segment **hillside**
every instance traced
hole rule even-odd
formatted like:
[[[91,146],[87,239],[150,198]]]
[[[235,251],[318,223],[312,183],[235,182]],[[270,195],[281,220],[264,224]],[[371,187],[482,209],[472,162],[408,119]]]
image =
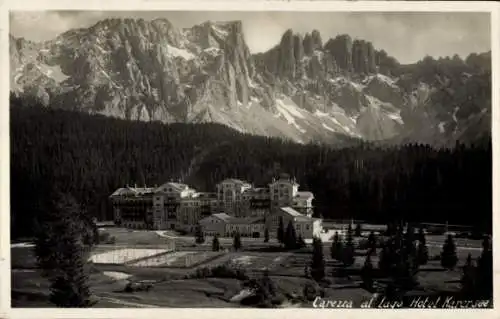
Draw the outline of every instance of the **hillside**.
[[[50,41],[36,43],[10,36],[11,90],[21,96],[36,96],[44,105],[125,119],[171,123],[220,123],[243,133],[286,138],[298,143],[319,142],[341,145],[357,140],[397,143],[418,142],[436,145],[454,145],[455,141],[469,142],[491,135],[491,53],[472,54],[464,60],[458,57],[435,59],[428,57],[413,65],[402,65],[382,49],[375,48],[370,42],[341,35],[323,41],[319,32],[314,30],[304,35],[287,30],[274,48],[265,53],[251,54],[245,40],[241,21],[208,22],[185,29],[177,28],[164,18],[148,21],[141,19],[105,19],[88,28],[69,30]]]
[[[152,185],[179,179],[192,185],[199,190],[213,191],[216,183],[227,177],[237,177],[253,182],[255,186],[264,185],[281,171],[294,175],[301,185],[301,189],[312,191],[315,195],[315,212],[327,218],[349,217],[374,221],[383,221],[403,216],[428,221],[491,225],[492,193],[491,142],[469,146],[459,145],[452,149],[436,149],[428,145],[414,144],[395,147],[378,147],[365,143],[354,144],[347,148],[339,148],[318,144],[302,145],[280,139],[243,134],[219,124],[170,124],[134,122],[78,112],[45,108],[30,101],[12,97],[11,102],[11,220],[13,237],[30,234],[35,216],[45,201],[50,200],[49,191],[55,188],[71,193],[93,215],[105,220],[112,217],[108,196],[117,188],[127,184]]]

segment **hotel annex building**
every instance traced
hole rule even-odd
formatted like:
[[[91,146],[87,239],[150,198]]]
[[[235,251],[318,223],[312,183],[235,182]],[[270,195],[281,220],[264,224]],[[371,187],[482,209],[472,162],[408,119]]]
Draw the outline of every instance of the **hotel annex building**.
[[[226,179],[217,184],[215,193],[199,192],[183,183],[168,182],[158,187],[150,188],[125,187],[117,189],[110,197],[113,207],[115,223],[124,227],[139,229],[169,229],[193,233],[198,225],[202,226],[203,232],[208,235],[230,236],[237,230],[242,236],[255,237],[263,237],[266,227],[271,234],[276,233],[280,218],[286,228],[290,220],[299,234],[306,238],[311,238],[322,230],[321,220],[312,217],[312,201],[314,197],[311,192],[299,191],[299,185],[294,178],[283,175],[278,179],[273,179],[268,187],[256,188],[249,183],[238,179]]]

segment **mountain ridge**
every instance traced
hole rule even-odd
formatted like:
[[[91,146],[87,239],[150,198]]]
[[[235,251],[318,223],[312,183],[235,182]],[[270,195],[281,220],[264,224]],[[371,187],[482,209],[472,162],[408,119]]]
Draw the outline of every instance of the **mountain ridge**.
[[[147,20],[126,18],[101,20],[89,28],[69,30],[52,40],[38,43],[10,36],[11,90],[20,95],[34,95],[46,105],[133,120],[194,123],[213,122],[220,123],[242,132],[259,135],[284,137],[300,143],[315,142],[342,143],[343,138],[376,141],[411,140],[440,145],[454,143],[455,139],[468,140],[490,134],[491,102],[491,58],[489,54],[472,54],[465,60],[455,57],[435,60],[429,56],[414,65],[402,65],[384,51],[375,49],[372,43],[342,34],[323,43],[320,32],[314,29],[303,36],[289,29],[271,50],[253,55],[246,45],[242,21],[213,22],[209,21],[189,28],[177,29],[166,19]]]

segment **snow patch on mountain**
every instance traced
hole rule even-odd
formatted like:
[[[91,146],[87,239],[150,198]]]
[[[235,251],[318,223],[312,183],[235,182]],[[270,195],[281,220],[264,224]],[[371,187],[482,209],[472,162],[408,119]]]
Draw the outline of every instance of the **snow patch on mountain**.
[[[330,127],[324,123],[322,123],[322,126],[327,130],[332,132],[336,132],[336,130]]]
[[[317,109],[314,113],[315,116],[320,117],[324,117],[329,116],[329,114],[324,112],[322,112],[318,110]]]
[[[186,60],[191,60],[195,58],[195,55],[185,49],[181,49],[170,45],[167,45],[169,55],[173,57],[180,57]]]

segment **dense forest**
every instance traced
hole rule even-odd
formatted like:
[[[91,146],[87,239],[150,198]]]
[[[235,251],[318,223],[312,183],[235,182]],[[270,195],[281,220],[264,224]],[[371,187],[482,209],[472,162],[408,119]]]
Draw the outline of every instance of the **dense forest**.
[[[315,213],[327,218],[351,218],[383,222],[399,218],[416,221],[457,223],[484,227],[487,232],[492,230],[492,162],[491,141],[475,145],[457,145],[452,149],[435,149],[427,145],[412,144],[389,147],[381,147],[364,143],[342,148],[316,144],[300,145],[274,138],[245,135],[218,124],[170,124],[135,122],[41,107],[37,102],[11,97],[11,145],[11,224],[13,237],[31,235],[33,221],[48,189],[57,188],[72,194],[89,213],[103,220],[112,218],[108,197],[116,188],[129,184],[153,186],[171,180],[181,180],[202,191],[213,191],[216,183],[227,177],[236,177],[250,181],[256,186],[264,186],[278,173],[289,173],[296,177],[302,190],[312,191],[315,195]]]

